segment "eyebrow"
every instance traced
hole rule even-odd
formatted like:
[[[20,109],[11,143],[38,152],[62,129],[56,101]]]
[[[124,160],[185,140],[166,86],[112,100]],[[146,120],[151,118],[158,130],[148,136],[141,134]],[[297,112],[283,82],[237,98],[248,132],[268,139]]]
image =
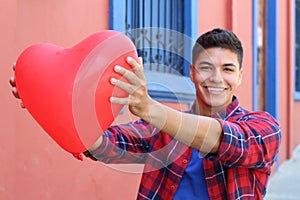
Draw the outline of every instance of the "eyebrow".
[[[208,65],[213,66],[213,64],[207,61],[203,61],[198,64],[200,65]],[[237,68],[237,66],[233,63],[224,63],[226,64],[221,65],[225,67],[232,66]]]
[[[200,65],[208,65],[213,66],[213,64],[209,62],[205,61],[203,61],[198,64]]]
[[[222,66],[232,66],[237,67],[235,64],[231,63],[226,63]]]

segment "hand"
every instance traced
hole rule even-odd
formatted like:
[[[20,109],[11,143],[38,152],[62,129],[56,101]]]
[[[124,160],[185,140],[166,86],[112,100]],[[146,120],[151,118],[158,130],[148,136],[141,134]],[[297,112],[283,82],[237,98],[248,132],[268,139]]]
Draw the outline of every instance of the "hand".
[[[20,99],[20,97],[17,90],[16,86],[15,77],[13,76],[11,76],[9,80],[9,82],[12,88],[12,92],[15,98]],[[13,71],[15,71],[16,62],[15,64],[14,62],[13,67]],[[25,108],[24,104],[21,102],[20,104],[22,108]]]
[[[187,145],[207,153],[216,153],[219,147],[223,131],[221,125],[217,119],[199,115],[195,115],[178,111],[156,101],[151,98],[148,94],[146,83],[146,79],[143,72],[142,59],[138,64],[133,58],[128,58],[127,61],[133,68],[133,72],[120,66],[115,66],[115,71],[126,78],[130,83],[112,78],[111,83],[117,87],[125,91],[129,94],[128,97],[123,98],[111,97],[110,101],[117,104],[128,105],[131,112],[143,119],[155,127],[181,142]]]
[[[147,117],[150,110],[150,106],[153,101],[148,94],[148,91],[146,83],[146,79],[144,75],[143,70],[142,58],[139,58],[139,62],[128,56],[127,61],[133,68],[133,72],[124,68],[120,66],[115,66],[115,71],[121,75],[129,81],[129,83],[113,78],[111,79],[111,83],[125,91],[129,94],[128,97],[124,98],[111,97],[110,100],[112,103],[125,105],[129,105],[129,108],[132,113],[144,119]]]

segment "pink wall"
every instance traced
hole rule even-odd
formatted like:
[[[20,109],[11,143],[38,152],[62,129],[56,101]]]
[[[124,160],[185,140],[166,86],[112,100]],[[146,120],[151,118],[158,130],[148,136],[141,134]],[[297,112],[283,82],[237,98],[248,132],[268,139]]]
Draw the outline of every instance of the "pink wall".
[[[2,2],[0,9],[0,16],[1,32],[0,45],[3,49],[0,53],[0,64],[1,68],[0,79],[0,123],[2,139],[0,141],[0,156],[3,162],[0,166],[0,199],[12,200],[17,199],[44,200],[51,199],[71,199],[75,200],[90,199],[135,199],[140,177],[141,166],[137,165],[130,166],[110,167],[100,163],[96,163],[87,159],[83,162],[77,161],[69,154],[64,151],[43,131],[26,110],[20,108],[19,103],[11,94],[8,80],[12,73],[12,64],[23,49],[29,45],[39,42],[49,42],[69,48],[89,34],[108,28],[108,0],[91,0],[87,1],[77,0],[63,0],[57,1],[47,0],[41,1],[31,0],[23,1],[12,0]],[[228,0],[221,1],[217,0],[199,0],[199,34],[216,27],[226,28],[234,31],[242,41],[245,50],[244,65],[244,79],[241,88],[237,93],[242,105],[248,109],[252,108],[252,1]],[[292,19],[291,4],[280,0],[279,35],[280,39],[279,46],[280,53],[279,64],[280,69],[279,90],[279,106],[280,122],[284,133],[283,144],[281,148],[280,160],[283,161],[300,141],[300,127],[298,123],[300,119],[300,102],[293,102],[293,29],[287,24],[293,24]],[[119,120],[126,121],[125,114]],[[119,192],[114,192],[117,187]]]
[[[299,100],[296,104],[296,101],[293,105],[293,109],[294,111],[292,115],[292,119],[293,123],[292,124],[291,131],[290,146],[288,146],[289,148],[290,156],[292,156],[293,151],[297,145],[298,146],[300,143],[300,128],[299,124],[300,120],[300,104]]]
[[[244,50],[243,71],[243,80],[242,84],[237,92],[240,102],[244,107],[248,109],[252,109],[252,46],[252,1],[226,0],[222,1],[216,0],[212,0],[208,1],[204,0],[198,0],[198,7],[199,12],[198,26],[199,34],[201,34],[216,27],[224,28],[231,30],[237,34],[241,41],[243,45]]]
[[[287,101],[287,107],[286,112],[288,112],[287,121],[287,131],[286,135],[287,139],[286,147],[287,151],[287,158],[291,157],[294,150],[300,143],[300,128],[299,124],[300,118],[300,101],[295,101],[294,98],[294,69],[295,63],[294,46],[295,40],[294,42],[295,34],[294,36],[295,29],[293,24],[295,24],[294,13],[294,3],[288,0],[285,11],[286,21],[291,26],[287,26],[287,31],[281,28],[281,32],[289,32],[286,38],[287,48],[287,52],[288,52],[286,65],[282,66],[283,70],[287,67],[287,76],[286,83],[287,81],[286,90],[289,91],[287,96],[288,100]]]
[[[1,48],[0,55],[0,64],[1,68],[0,79],[0,108],[1,112],[0,117],[1,136],[0,145],[0,155],[2,162],[0,166],[0,199],[10,200],[21,199],[36,200],[71,199],[75,200],[90,199],[134,199],[140,177],[139,173],[125,173],[86,159],[83,163],[78,161],[59,147],[40,127],[33,119],[26,110],[20,108],[18,101],[12,96],[8,82],[9,77],[13,74],[12,65],[22,50],[33,43],[46,42],[53,43],[67,48],[72,46],[88,35],[101,30],[108,28],[108,0],[90,0],[86,1],[78,0],[62,0],[58,1],[48,0],[39,1],[33,0],[19,1],[15,0],[1,1],[0,14],[1,33],[0,44]],[[137,170],[141,167],[133,166]],[[114,192],[117,187],[119,192]]]
[[[299,113],[300,109],[300,102],[294,100],[294,68],[295,64],[294,49],[294,23],[294,9],[292,1],[280,1],[278,6],[279,10],[278,24],[279,22],[278,35],[279,39],[278,43],[279,47],[278,50],[279,55],[278,59],[279,69],[279,122],[281,126],[282,132],[282,142],[280,152],[280,163],[287,159],[291,157],[294,149],[300,144],[300,127],[299,125],[300,117]]]
[[[291,123],[290,114],[291,116],[291,110],[289,110],[289,104],[293,98],[292,96],[293,94],[291,89],[289,89],[293,84],[294,79],[289,78],[290,72],[294,70],[294,66],[290,60],[290,55],[293,52],[289,51],[291,43],[288,42],[291,38],[292,31],[288,31],[291,27],[288,20],[291,20],[291,15],[289,9],[288,1],[279,1],[279,14],[278,23],[279,27],[278,38],[286,38],[286,40],[280,39],[278,45],[279,45],[278,52],[280,56],[278,57],[279,71],[280,76],[279,77],[279,121],[283,134],[281,147],[280,152],[280,162],[284,161],[289,155],[289,151],[288,147],[289,143],[289,138],[291,133],[289,129],[289,123]]]

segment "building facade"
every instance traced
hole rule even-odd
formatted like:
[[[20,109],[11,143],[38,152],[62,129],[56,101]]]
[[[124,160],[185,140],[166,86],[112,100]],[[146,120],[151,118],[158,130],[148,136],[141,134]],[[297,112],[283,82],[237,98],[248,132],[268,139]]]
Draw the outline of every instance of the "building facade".
[[[1,112],[0,116],[1,130],[0,154],[3,161],[0,172],[0,199],[131,199],[135,198],[142,170],[141,165],[106,165],[88,160],[81,162],[76,160],[57,145],[33,119],[25,109],[21,109],[18,102],[11,94],[8,79],[13,74],[12,65],[24,48],[35,43],[46,42],[67,48],[71,47],[88,35],[102,30],[111,29],[122,32],[132,39],[138,50],[139,55],[144,58],[146,75],[150,95],[165,104],[180,110],[187,110],[194,98],[193,88],[188,77],[191,47],[198,35],[217,27],[232,30],[242,41],[245,53],[243,64],[244,71],[242,84],[237,92],[241,103],[246,109],[266,110],[277,118],[282,128],[283,136],[280,152],[273,173],[282,162],[290,158],[293,151],[300,142],[300,47],[300,0],[287,1],[283,0],[223,0],[164,0],[138,0],[96,0],[82,1],[78,0],[42,1],[26,0],[28,1],[4,0],[1,6],[0,18],[2,29],[0,60],[2,68],[0,75]],[[118,123],[130,121],[135,119],[125,107],[117,119]]]

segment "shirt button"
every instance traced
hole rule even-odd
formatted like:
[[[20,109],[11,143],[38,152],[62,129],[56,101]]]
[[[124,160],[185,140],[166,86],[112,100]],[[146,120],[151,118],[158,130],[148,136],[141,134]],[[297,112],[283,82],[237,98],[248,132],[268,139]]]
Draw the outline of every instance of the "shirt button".
[[[169,188],[172,190],[176,189],[175,188],[175,186],[173,185]]]
[[[183,162],[185,165],[187,163],[187,159],[184,159]]]

